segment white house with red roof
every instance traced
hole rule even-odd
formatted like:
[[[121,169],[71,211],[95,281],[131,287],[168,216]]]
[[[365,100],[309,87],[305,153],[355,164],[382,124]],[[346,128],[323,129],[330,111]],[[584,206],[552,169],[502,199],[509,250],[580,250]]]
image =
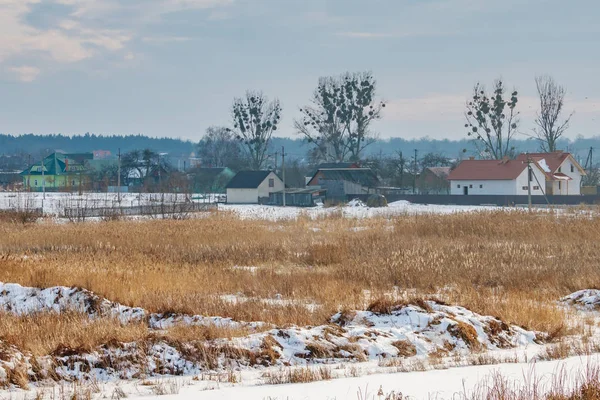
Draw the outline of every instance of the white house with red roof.
[[[529,153],[519,155],[518,160],[526,161],[528,158],[534,161],[543,169],[546,174],[546,195],[581,195],[580,191],[582,178],[586,173],[582,167],[574,158],[571,154],[567,152],[558,151],[550,153]]]
[[[452,195],[527,195],[530,186],[532,195],[580,195],[581,178],[586,173],[570,153],[554,152],[552,153],[536,153],[522,154],[513,160],[506,159],[500,160],[477,160],[471,159],[462,161],[448,176]],[[528,172],[528,162],[531,166],[531,173]]]

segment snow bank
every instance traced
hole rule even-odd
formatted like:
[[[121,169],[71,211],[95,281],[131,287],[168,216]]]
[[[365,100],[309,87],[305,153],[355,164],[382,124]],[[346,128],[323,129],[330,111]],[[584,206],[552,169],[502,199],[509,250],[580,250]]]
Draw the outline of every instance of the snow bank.
[[[230,318],[214,317],[207,317],[198,315],[150,313],[145,309],[137,307],[129,307],[103,298],[85,289],[60,286],[42,289],[0,282],[0,310],[20,315],[24,315],[42,312],[56,312],[73,311],[86,314],[91,317],[101,316],[116,317],[123,323],[147,321],[150,329],[167,329],[178,324],[211,326],[237,328],[243,327],[254,328],[264,325],[260,323],[246,323],[234,321]]]
[[[122,323],[146,321],[150,330],[156,332],[142,342],[124,343],[108,343],[93,349],[58,348],[50,356],[34,358],[25,352],[0,342],[0,350],[5,356],[0,361],[0,366],[9,371],[18,364],[26,365],[30,377],[37,380],[57,376],[61,379],[85,379],[133,378],[151,375],[171,375],[194,374],[200,371],[225,370],[233,365],[239,368],[255,368],[323,363],[393,360],[397,358],[461,356],[488,350],[509,349],[528,346],[538,342],[538,333],[511,326],[493,317],[480,315],[462,307],[447,305],[437,301],[416,299],[406,303],[381,302],[372,304],[368,310],[346,311],[334,314],[328,324],[312,327],[271,327],[261,322],[240,322],[225,318],[194,315],[150,313],[140,307],[129,307],[108,300],[82,288],[54,287],[43,289],[0,283],[0,310],[21,315],[45,312],[79,311],[93,318],[108,316],[119,318]],[[178,324],[214,326],[235,328],[244,327],[256,333],[259,326],[266,331],[235,338],[222,338],[206,341],[176,342],[163,335],[165,329]]]
[[[583,290],[580,290],[562,298],[561,301],[574,306],[587,310],[595,310],[600,309],[600,290],[594,289],[587,289]]]
[[[350,201],[347,204],[348,207],[366,207],[366,204],[359,199],[354,199]]]
[[[329,325],[313,327],[296,327],[285,329],[276,329],[242,338],[232,339],[236,346],[252,351],[267,342],[275,352],[276,364],[305,364],[307,359],[313,362],[326,362],[344,360],[360,361],[385,359],[399,357],[427,356],[432,355],[444,356],[489,350],[523,347],[537,343],[537,333],[514,326],[510,326],[495,318],[474,313],[462,307],[445,305],[434,301],[419,301],[420,305],[408,304],[395,306],[389,312],[355,311],[340,313],[333,316]]]

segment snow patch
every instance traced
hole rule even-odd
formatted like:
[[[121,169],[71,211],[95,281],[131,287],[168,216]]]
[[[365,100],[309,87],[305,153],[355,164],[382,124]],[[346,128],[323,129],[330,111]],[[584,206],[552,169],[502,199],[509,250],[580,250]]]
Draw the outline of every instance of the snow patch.
[[[600,290],[594,289],[585,289],[573,293],[569,295],[562,298],[561,301],[575,306],[587,310],[596,310],[600,309]]]

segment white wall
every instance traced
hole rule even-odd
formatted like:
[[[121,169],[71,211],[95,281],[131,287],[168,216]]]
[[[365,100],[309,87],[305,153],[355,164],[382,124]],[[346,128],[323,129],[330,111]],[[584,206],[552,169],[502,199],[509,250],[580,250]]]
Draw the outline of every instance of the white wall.
[[[546,177],[543,172],[532,164],[532,169],[534,176],[531,182],[531,195],[543,195],[546,190]],[[515,186],[516,190],[515,194],[520,195],[528,195],[528,173],[526,168],[521,174],[517,177]]]
[[[227,188],[227,204],[258,204],[258,189],[247,189]]]
[[[269,197],[269,193],[280,191],[284,189],[284,186],[282,181],[275,173],[271,172],[258,188],[258,197]],[[274,188],[269,187],[269,179],[274,179]],[[256,202],[259,200],[257,198]]]
[[[283,183],[275,173],[271,172],[256,189],[249,189],[227,188],[227,204],[257,204],[260,197],[269,197],[269,193],[280,191],[284,189]],[[269,180],[274,179],[274,187],[269,187]]]
[[[512,195],[516,193],[516,185],[515,180],[451,180],[451,188],[450,195],[464,195],[464,187],[465,185],[469,187],[468,192],[469,195]]]
[[[579,170],[572,162],[570,158],[567,158],[560,167],[559,171],[573,179],[569,181],[561,181],[561,187],[559,192],[558,186],[558,182],[554,182],[554,194],[569,195],[580,195],[580,189],[582,176]],[[571,172],[571,167],[573,168],[573,172]],[[558,170],[555,172],[559,172]]]
[[[526,167],[521,174],[515,180],[451,180],[451,195],[464,195],[464,185],[469,186],[468,195],[528,195],[528,173]],[[531,183],[531,195],[542,195],[545,190],[546,179],[544,173],[536,167],[532,167],[533,173],[537,180],[534,177]],[[539,185],[537,181],[541,182]]]

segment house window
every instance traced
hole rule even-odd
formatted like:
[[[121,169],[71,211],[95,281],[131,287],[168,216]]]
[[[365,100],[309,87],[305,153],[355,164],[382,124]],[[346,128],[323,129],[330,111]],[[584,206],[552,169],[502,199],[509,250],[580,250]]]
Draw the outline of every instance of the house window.
[[[469,188],[473,188],[473,187],[472,183],[470,186],[469,184]]]
[[[72,180],[72,185],[75,186],[75,180]]]
[[[38,180],[34,180],[34,186],[37,186],[38,184]]]
[[[561,183],[559,180],[558,185],[558,189],[561,190]]]
[[[539,190],[539,186],[533,186],[533,190]]]
[[[562,169],[562,167],[559,167],[558,170],[559,173],[563,172],[561,171]]]
[[[483,187],[482,183],[481,185],[480,183],[479,188],[482,189]]]
[[[522,186],[522,190],[528,190],[528,186]]]
[[[460,188],[462,186],[459,184],[457,184],[457,188]]]
[[[271,178],[269,180],[269,187],[272,188],[274,187],[274,180],[275,179]]]
[[[574,164],[573,166],[571,163],[570,168],[571,173],[575,172],[574,171]]]

